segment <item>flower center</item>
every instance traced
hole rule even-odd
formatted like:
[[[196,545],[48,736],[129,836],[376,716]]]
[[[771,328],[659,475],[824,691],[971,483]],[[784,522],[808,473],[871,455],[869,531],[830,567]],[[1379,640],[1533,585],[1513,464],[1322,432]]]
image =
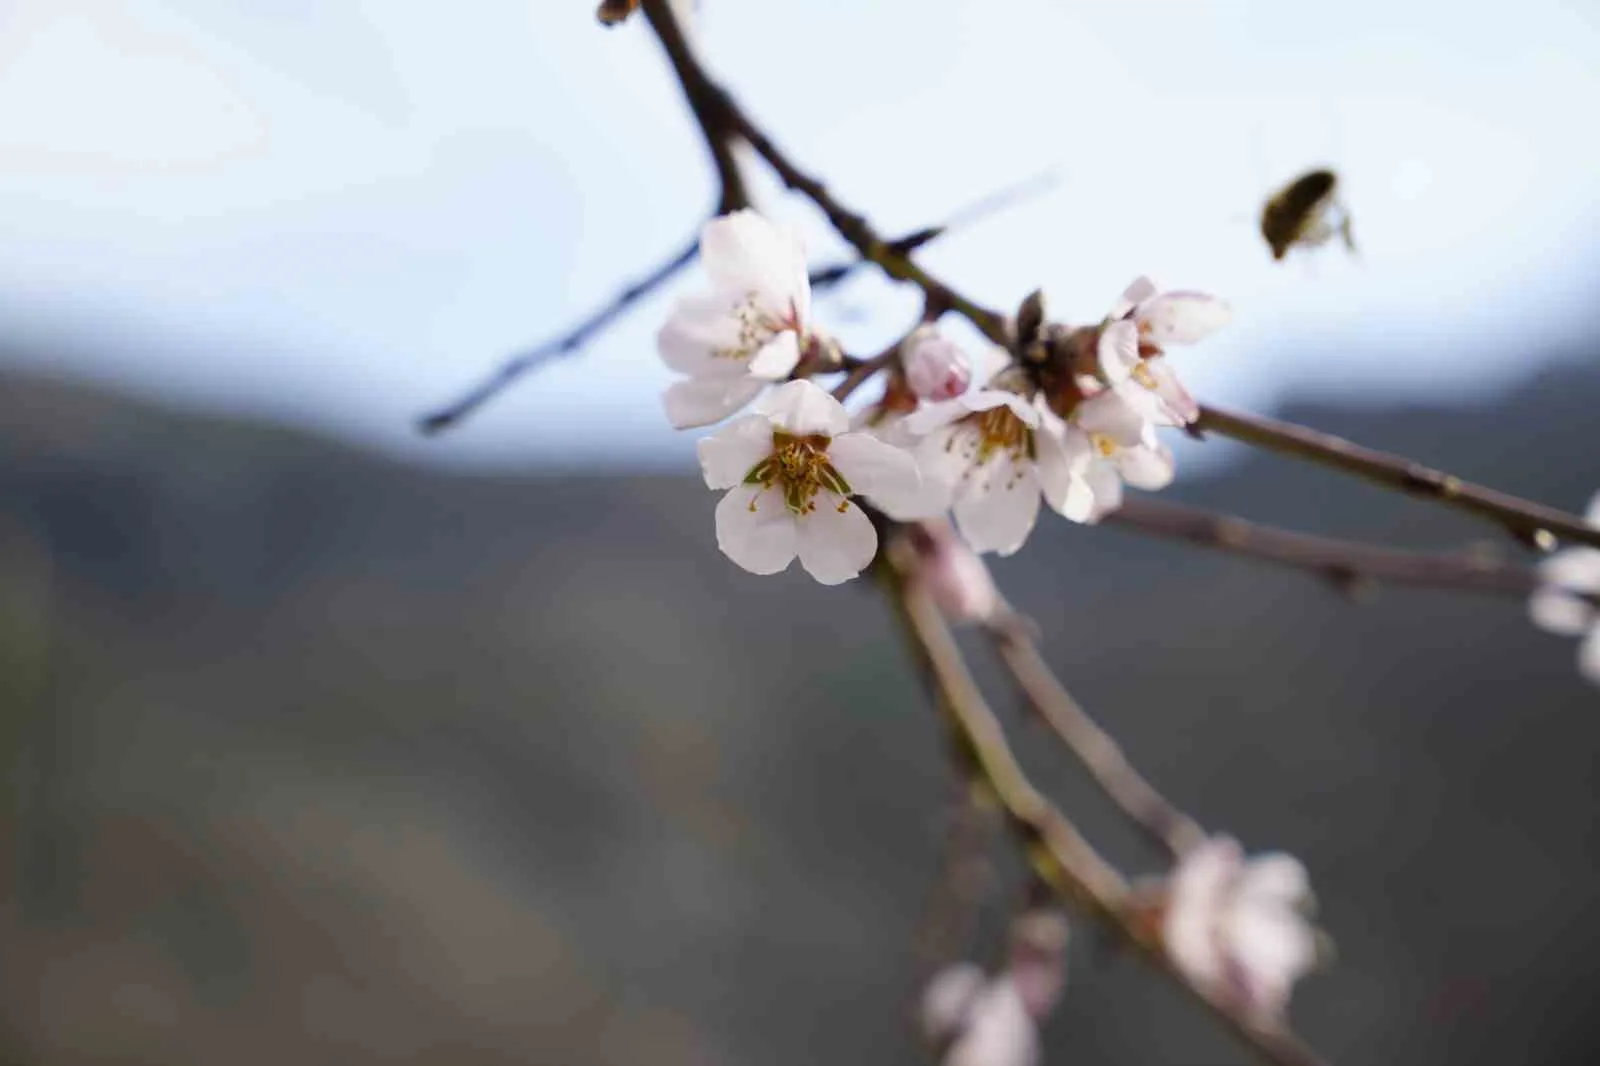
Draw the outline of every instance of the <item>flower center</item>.
[[[978,429],[977,449],[975,459],[978,464],[985,464],[997,453],[1007,453],[1015,463],[1032,457],[1034,448],[1032,431],[1008,406],[1002,405],[976,414],[973,419]]]
[[[816,496],[824,489],[840,498],[836,508],[841,512],[847,510],[851,487],[829,462],[826,454],[832,438],[819,434],[800,436],[774,431],[773,436],[773,452],[751,469],[744,479],[744,484],[759,484],[764,490],[780,484],[787,509],[799,517],[816,510]],[[755,511],[758,503],[752,498],[749,509]]]
[[[1130,372],[1132,379],[1145,388],[1151,391],[1158,391],[1158,384],[1147,363],[1141,360]]]
[[[1102,433],[1090,433],[1089,438],[1093,446],[1100,456],[1108,459],[1114,456],[1119,449],[1118,443],[1109,435]]]
[[[733,344],[712,350],[713,358],[747,361],[778,333],[786,329],[800,332],[796,316],[785,319],[776,318],[758,306],[756,292],[750,291],[730,312],[738,325],[737,338]]]

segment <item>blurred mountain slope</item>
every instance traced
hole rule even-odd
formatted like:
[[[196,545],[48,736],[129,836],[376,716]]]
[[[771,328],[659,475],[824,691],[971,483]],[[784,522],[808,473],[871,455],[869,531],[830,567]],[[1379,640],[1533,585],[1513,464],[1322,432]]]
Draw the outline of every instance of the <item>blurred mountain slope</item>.
[[[78,386],[9,376],[0,381],[0,734],[10,767],[0,957],[0,1053],[17,1063],[371,1061],[773,1063],[922,1061],[905,1028],[916,932],[949,792],[938,736],[880,599],[864,583],[827,591],[798,576],[751,578],[715,552],[711,496],[693,478],[449,477],[280,429],[156,408]],[[1302,1027],[1339,1062],[1591,1061],[1600,1041],[1587,1001],[1600,934],[1594,803],[1600,696],[1576,679],[1572,644],[1532,631],[1519,604],[1394,591],[1360,607],[1305,578],[1122,533],[1050,522],[997,572],[1010,594],[1040,621],[1061,674],[1160,785],[1209,824],[1306,858],[1342,956],[1336,971],[1307,985],[1295,1006]],[[1284,415],[1572,509],[1600,482],[1593,432],[1600,371],[1570,358],[1489,410],[1299,407]],[[1064,1009],[1051,1025],[1052,1061],[1234,1062],[1240,1057],[1194,1010],[1132,963],[1105,959],[1083,935]],[[1180,482],[1181,497],[1296,527],[1447,547],[1494,535],[1449,514],[1273,458],[1247,457],[1224,476]],[[1114,857],[1135,871],[1156,865],[1029,722],[1015,724],[1029,764]],[[984,667],[998,706],[1013,710],[1000,676]]]

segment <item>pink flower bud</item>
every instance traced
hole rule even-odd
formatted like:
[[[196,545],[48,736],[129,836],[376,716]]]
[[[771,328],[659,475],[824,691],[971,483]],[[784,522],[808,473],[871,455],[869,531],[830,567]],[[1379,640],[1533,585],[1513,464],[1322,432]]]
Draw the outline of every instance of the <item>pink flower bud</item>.
[[[907,380],[913,392],[920,398],[932,401],[952,400],[966,391],[972,379],[971,363],[959,347],[929,326],[919,330],[907,341],[902,358]]]
[[[956,623],[980,622],[992,618],[1000,608],[1001,600],[987,567],[980,558],[960,537],[948,521],[938,519],[922,522],[915,528],[914,541],[920,558],[917,575],[947,618]]]

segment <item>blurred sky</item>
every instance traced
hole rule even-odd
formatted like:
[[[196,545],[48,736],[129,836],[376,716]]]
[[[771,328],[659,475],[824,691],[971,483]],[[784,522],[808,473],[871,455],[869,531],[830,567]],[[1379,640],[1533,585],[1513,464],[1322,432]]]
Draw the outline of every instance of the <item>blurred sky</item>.
[[[652,337],[669,298],[651,302],[577,361],[550,368],[441,441],[419,440],[411,420],[468,385],[502,357],[555,331],[680,244],[712,198],[709,169],[663,58],[642,22],[606,32],[587,0],[0,0],[0,304],[7,357],[192,403],[316,424],[404,454],[461,464],[655,457],[686,463],[690,441],[665,427]],[[1191,387],[1210,400],[1257,407],[1309,388],[1387,398],[1482,392],[1528,372],[1527,352],[1593,327],[1600,235],[1594,112],[1600,101],[1600,4],[1351,0],[1347,3],[1000,0],[702,0],[697,33],[703,53],[786,148],[889,233],[918,227],[987,192],[1051,167],[1061,179],[1052,193],[939,243],[925,259],[983,299],[1006,308],[1037,285],[1066,320],[1096,317],[1134,274],[1225,294],[1237,307],[1237,327],[1181,360]],[[1339,167],[1355,217],[1358,260],[1332,248],[1304,263],[1272,264],[1250,221],[1269,186],[1319,161]],[[867,347],[906,325],[916,301],[865,278],[826,302],[822,312],[848,342]],[[763,206],[806,222],[820,257],[838,248],[805,209],[770,193]]]

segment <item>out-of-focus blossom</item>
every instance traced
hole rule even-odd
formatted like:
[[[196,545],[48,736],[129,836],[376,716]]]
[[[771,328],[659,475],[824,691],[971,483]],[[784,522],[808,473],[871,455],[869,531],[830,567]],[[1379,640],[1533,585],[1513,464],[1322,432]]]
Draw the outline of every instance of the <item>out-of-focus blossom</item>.
[[[1040,910],[1027,913],[1014,923],[1006,969],[992,978],[970,963],[955,964],[939,972],[926,987],[922,1002],[922,1022],[925,1036],[939,1053],[940,1066],[1036,1066],[1041,1056],[1038,1023],[1057,1002],[1064,982],[1062,965],[1067,936],[1065,922],[1058,913]]]
[[[684,297],[658,335],[658,349],[667,366],[687,378],[670,385],[663,398],[669,421],[679,429],[716,423],[751,402],[767,384],[787,378],[815,342],[809,326],[810,289],[803,249],[798,235],[747,209],[711,220],[701,232],[700,257],[713,285],[710,293]]]
[[[1140,489],[1159,490],[1172,482],[1176,467],[1170,448],[1158,439],[1154,424],[1120,392],[1110,389],[1083,401],[1074,412],[1065,439],[1069,456],[1081,471],[1080,477],[1091,498],[1079,521],[1095,522],[1122,504],[1124,482]]]
[[[1542,585],[1531,596],[1529,606],[1532,619],[1540,627],[1557,634],[1582,637],[1578,658],[1579,672],[1592,681],[1600,685],[1600,612],[1585,596],[1600,596],[1600,549],[1580,545],[1556,552],[1541,562],[1539,568]],[[1600,492],[1591,501],[1585,515],[1588,525],[1600,527]]]
[[[914,451],[924,480],[924,515],[950,509],[963,536],[975,551],[1009,555],[1020,548],[1036,523],[1041,495],[1052,508],[1078,522],[1089,516],[1093,496],[1080,475],[1087,456],[1069,454],[1059,419],[1045,418],[1041,407],[1013,392],[981,387],[952,400],[926,405],[905,420],[908,431],[921,438]]]
[[[804,569],[822,584],[837,584],[856,576],[875,556],[878,538],[870,520],[850,499],[852,495],[910,497],[916,494],[920,478],[911,455],[864,433],[849,432],[849,414],[833,397],[805,379],[782,384],[758,402],[755,414],[738,419],[697,446],[705,482],[711,489],[729,489],[715,511],[718,546],[735,563],[756,574],[771,574],[785,569],[797,555]]]
[[[983,622],[993,618],[1002,606],[1002,600],[987,567],[982,560],[962,539],[948,521],[941,517],[916,524],[910,532],[917,556],[913,579],[922,582],[947,618],[956,623]]]
[[[902,350],[902,362],[907,382],[913,394],[920,399],[937,402],[951,400],[965,392],[972,380],[972,363],[962,349],[930,325],[918,329],[908,338]]]
[[[1150,421],[1160,425],[1183,426],[1196,420],[1200,409],[1168,364],[1163,351],[1164,344],[1194,344],[1227,323],[1232,315],[1225,302],[1204,293],[1176,291],[1161,293],[1148,278],[1139,277],[1125,290],[1102,328],[1096,347],[1100,376]]]
[[[1169,880],[1163,931],[1167,952],[1181,973],[1212,993],[1233,1000],[1260,1019],[1277,1019],[1285,1012],[1294,981],[1314,967],[1318,958],[1318,938],[1306,915],[1313,902],[1305,869],[1295,858],[1278,852],[1245,860],[1237,842],[1228,837],[1212,837],[1184,855]]]

